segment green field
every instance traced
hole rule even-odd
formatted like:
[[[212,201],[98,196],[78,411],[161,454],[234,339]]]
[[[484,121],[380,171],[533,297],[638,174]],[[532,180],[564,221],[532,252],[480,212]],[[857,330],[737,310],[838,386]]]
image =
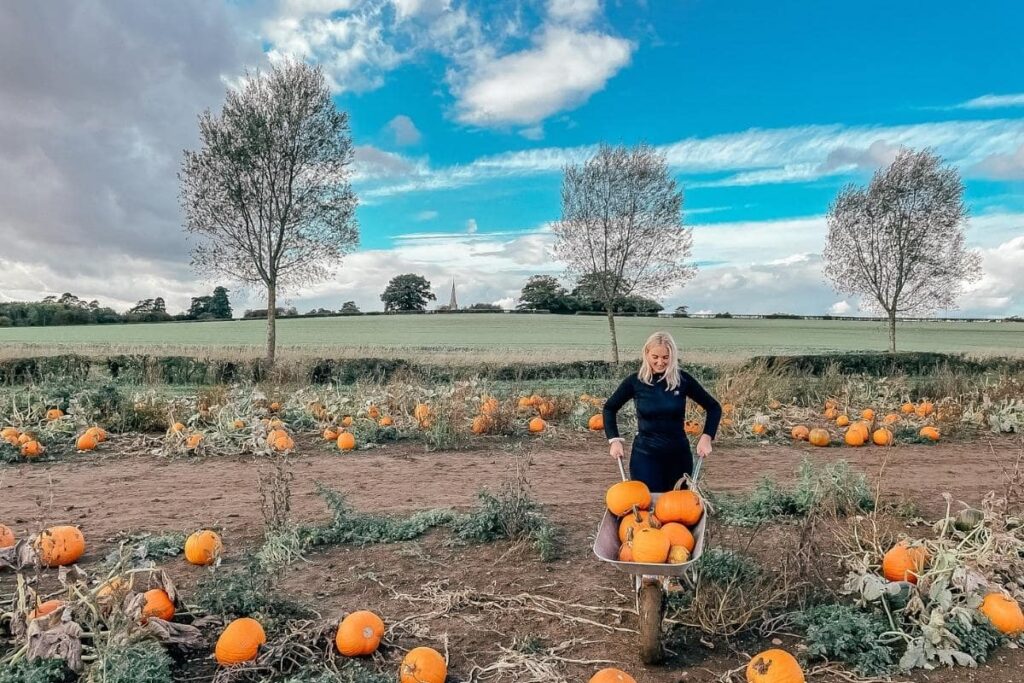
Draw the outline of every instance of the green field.
[[[564,361],[609,358],[607,321],[603,317],[489,314],[446,315],[362,316],[279,320],[278,342],[281,353],[335,357],[427,355],[448,360],[539,360]],[[790,354],[887,349],[887,335],[884,323],[854,321],[618,318],[616,322],[623,357],[632,357],[649,333],[661,329],[673,333],[687,360],[736,359],[758,354]],[[92,354],[133,351],[167,353],[201,352],[211,355],[260,355],[265,336],[265,321],[222,322],[19,328],[0,328],[0,353],[7,357],[71,351]],[[914,322],[899,325],[897,340],[898,350],[964,353],[972,355],[1024,355],[1024,325],[1018,323]]]

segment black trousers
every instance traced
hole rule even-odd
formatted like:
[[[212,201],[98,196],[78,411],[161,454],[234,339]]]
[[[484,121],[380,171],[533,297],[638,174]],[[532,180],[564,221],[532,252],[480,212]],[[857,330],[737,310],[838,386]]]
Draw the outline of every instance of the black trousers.
[[[677,481],[685,475],[693,473],[693,459],[688,440],[683,432],[673,436],[641,433],[634,439],[630,456],[629,466],[630,478],[644,482],[652,492],[663,492],[673,489]]]

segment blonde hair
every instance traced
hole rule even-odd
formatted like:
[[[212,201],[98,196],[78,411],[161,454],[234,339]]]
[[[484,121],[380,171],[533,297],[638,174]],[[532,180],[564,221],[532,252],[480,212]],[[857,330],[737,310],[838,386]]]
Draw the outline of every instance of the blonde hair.
[[[648,350],[654,346],[665,346],[669,351],[668,365],[664,374],[668,390],[673,390],[679,387],[680,383],[679,355],[677,346],[672,336],[668,332],[661,331],[653,333],[646,341],[641,352],[641,366],[637,377],[646,384],[652,384],[654,372],[647,358]]]

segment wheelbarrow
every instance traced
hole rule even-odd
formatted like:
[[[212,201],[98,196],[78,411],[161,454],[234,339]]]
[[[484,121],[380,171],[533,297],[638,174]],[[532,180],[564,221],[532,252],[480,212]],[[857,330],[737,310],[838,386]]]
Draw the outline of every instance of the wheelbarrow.
[[[693,530],[695,545],[688,561],[680,564],[655,564],[618,561],[620,543],[618,534],[619,519],[606,509],[597,532],[593,548],[594,554],[602,561],[610,564],[620,571],[633,575],[639,627],[640,658],[643,663],[652,664],[661,661],[664,655],[661,637],[669,581],[674,578],[682,580],[691,572],[704,550],[707,510]],[[677,482],[674,489],[695,488],[701,469],[703,458],[697,457],[691,477],[684,477]],[[617,463],[623,481],[627,480],[621,457]],[[661,494],[652,492],[652,510],[655,503]]]

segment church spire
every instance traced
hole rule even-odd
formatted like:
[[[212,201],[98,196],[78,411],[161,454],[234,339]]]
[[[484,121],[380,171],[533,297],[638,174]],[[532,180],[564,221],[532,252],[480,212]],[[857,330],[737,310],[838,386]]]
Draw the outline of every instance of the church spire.
[[[458,306],[456,296],[455,281],[453,278],[451,294],[448,310],[453,311],[458,310]]]

